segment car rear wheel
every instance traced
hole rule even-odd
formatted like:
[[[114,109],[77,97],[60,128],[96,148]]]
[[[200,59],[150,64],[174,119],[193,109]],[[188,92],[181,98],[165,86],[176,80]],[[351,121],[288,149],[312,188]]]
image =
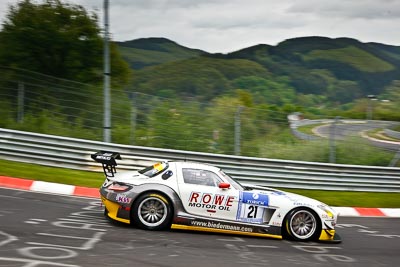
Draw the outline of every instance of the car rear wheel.
[[[155,193],[148,193],[139,197],[135,202],[133,206],[132,215],[134,223],[139,227],[143,229],[152,230],[161,230],[167,228],[169,225],[172,217],[172,213],[170,204],[167,198],[161,194]]]
[[[289,236],[291,238],[298,241],[308,241],[317,240],[321,232],[321,224],[319,219],[315,212],[305,208],[299,208],[291,211],[287,216],[285,223],[285,228],[286,232]]]

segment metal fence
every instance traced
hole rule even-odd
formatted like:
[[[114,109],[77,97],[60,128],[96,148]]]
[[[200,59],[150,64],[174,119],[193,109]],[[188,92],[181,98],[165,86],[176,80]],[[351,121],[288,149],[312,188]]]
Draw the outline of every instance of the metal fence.
[[[186,151],[124,145],[49,135],[5,129],[0,128],[0,159],[32,163],[50,166],[92,171],[101,171],[101,167],[90,158],[90,154],[100,150],[120,152],[123,160],[119,161],[117,169],[128,170],[136,170],[160,160],[183,160],[207,163],[223,168],[227,173],[241,182],[262,185],[285,188],[314,189],[349,191],[392,192],[400,192],[400,168],[331,164],[246,157]]]

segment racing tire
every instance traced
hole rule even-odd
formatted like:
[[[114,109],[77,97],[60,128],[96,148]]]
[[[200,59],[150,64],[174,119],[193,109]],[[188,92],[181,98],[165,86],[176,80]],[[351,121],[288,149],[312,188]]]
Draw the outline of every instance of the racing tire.
[[[298,208],[289,212],[285,219],[284,226],[284,236],[297,241],[317,241],[321,233],[322,226],[319,218],[315,212],[309,209],[305,208]]]
[[[146,193],[146,194],[139,196],[137,200],[133,203],[132,215],[133,221],[135,225],[142,229],[151,230],[162,230],[168,228],[170,224],[172,217],[172,209],[168,199],[164,196],[158,193]]]

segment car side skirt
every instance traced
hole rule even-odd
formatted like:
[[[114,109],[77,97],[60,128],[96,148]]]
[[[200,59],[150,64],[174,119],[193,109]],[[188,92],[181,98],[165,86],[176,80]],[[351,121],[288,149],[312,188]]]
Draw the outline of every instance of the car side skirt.
[[[229,230],[212,228],[205,227],[191,226],[186,225],[172,224],[171,229],[187,230],[196,231],[208,232],[221,233],[227,234],[244,235],[250,236],[267,237],[271,238],[282,239],[282,236],[278,235],[268,234],[259,233],[245,232]]]
[[[191,216],[187,214],[183,214],[181,213],[176,216],[172,222],[171,229],[191,230],[196,231],[202,231],[220,233],[235,234],[251,236],[267,237],[279,239],[282,239],[281,230],[281,226],[275,226],[263,224],[251,224],[242,222],[223,220],[207,218],[200,216]]]

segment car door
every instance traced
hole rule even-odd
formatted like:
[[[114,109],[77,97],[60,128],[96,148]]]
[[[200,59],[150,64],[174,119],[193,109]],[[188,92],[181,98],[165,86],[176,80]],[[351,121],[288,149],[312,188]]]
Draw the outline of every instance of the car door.
[[[189,167],[187,168],[184,167],[179,170],[178,185],[180,194],[183,205],[186,210],[190,214],[229,220],[236,220],[237,211],[238,209],[239,191],[231,186],[228,188],[220,188],[219,184],[227,182],[215,171]]]

